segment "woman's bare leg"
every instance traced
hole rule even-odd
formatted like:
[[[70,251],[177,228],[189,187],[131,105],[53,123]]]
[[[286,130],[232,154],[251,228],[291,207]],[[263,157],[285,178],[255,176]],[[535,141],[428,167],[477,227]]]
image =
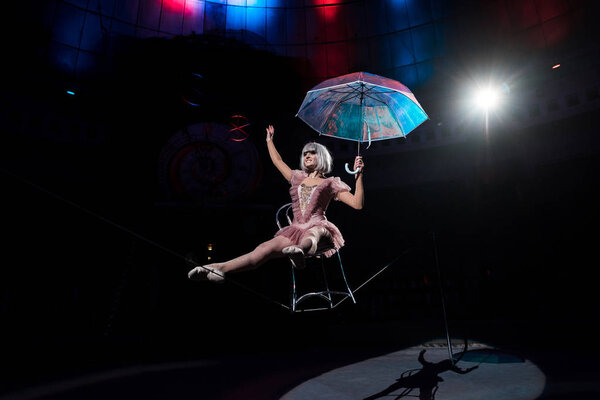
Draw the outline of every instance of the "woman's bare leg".
[[[283,256],[282,249],[291,245],[291,240],[282,236],[278,236],[257,246],[253,251],[223,263],[214,263],[192,269],[188,274],[189,278],[195,280],[201,280],[222,281],[225,274],[230,272],[247,270],[256,268],[265,262],[271,259]]]
[[[331,234],[328,230],[323,227],[313,227],[307,231],[301,240],[299,247],[301,247],[305,253],[305,254],[312,255],[316,253],[319,243],[323,240],[331,240]]]
[[[320,241],[326,239],[330,239],[331,235],[329,231],[322,227],[313,227],[306,232],[297,246],[290,246],[286,247],[282,250],[283,254],[289,256],[294,267],[299,268],[304,268],[304,255],[312,255],[316,253]]]

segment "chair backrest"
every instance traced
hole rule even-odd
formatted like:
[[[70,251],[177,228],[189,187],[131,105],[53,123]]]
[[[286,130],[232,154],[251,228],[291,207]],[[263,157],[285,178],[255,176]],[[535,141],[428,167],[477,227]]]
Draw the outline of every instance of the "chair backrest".
[[[278,229],[280,229],[284,226],[291,225],[292,223],[292,218],[291,220],[290,215],[292,208],[292,203],[290,202],[285,204],[278,209],[276,213],[275,220],[278,227]],[[282,221],[285,216],[284,225],[282,225],[281,221]]]

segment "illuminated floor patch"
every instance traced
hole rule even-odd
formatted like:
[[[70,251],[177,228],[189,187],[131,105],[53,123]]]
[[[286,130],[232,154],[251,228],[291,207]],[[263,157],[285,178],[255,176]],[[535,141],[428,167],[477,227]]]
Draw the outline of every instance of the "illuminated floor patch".
[[[532,400],[540,396],[545,386],[545,376],[539,368],[529,360],[517,358],[503,362],[474,361],[461,361],[457,363],[457,369],[452,370],[448,358],[447,348],[442,346],[418,346],[398,351],[333,370],[301,384],[284,395],[282,400],[318,399],[322,400],[367,399],[382,399],[407,398],[457,400],[505,399],[518,400]],[[454,352],[461,352],[462,348],[455,347]],[[482,346],[475,346],[479,351]]]

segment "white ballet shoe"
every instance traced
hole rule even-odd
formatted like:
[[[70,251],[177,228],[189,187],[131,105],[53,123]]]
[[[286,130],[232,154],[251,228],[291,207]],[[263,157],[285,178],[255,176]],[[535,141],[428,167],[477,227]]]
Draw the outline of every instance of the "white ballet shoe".
[[[205,266],[197,266],[188,272],[188,278],[192,280],[199,281],[203,281],[208,280],[217,283],[221,283],[225,280],[224,273],[213,267]]]
[[[282,249],[282,253],[287,256],[288,256],[294,268],[301,269],[305,268],[304,251],[300,247],[296,246],[289,246]]]

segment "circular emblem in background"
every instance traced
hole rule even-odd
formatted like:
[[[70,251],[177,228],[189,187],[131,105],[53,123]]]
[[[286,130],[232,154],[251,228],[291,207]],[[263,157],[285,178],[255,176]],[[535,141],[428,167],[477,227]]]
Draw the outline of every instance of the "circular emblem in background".
[[[168,201],[217,201],[215,202],[230,200],[253,189],[258,178],[257,173],[257,167],[258,157],[256,148],[251,141],[246,140],[238,141],[232,140],[230,126],[214,123],[199,123],[187,127],[175,133],[164,146],[160,154],[159,165],[159,184]]]

